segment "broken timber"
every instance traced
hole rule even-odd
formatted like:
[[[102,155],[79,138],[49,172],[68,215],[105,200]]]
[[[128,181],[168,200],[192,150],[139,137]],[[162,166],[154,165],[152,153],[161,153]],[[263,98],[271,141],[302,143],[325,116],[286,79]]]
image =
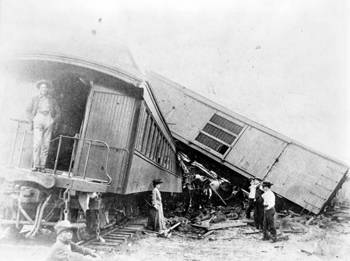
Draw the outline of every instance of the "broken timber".
[[[239,220],[234,220],[236,221],[226,222],[222,224],[213,224],[209,226],[208,231],[215,230],[224,229],[232,227],[248,226],[247,225],[247,223],[242,222]]]

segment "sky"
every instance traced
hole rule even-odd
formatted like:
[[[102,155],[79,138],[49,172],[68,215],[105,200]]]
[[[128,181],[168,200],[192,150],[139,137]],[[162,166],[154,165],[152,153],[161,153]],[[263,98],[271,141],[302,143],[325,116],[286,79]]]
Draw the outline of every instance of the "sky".
[[[32,35],[43,32],[49,37],[51,33],[76,35],[80,32],[94,32],[99,36],[124,43],[128,46],[140,66],[146,70],[152,70],[222,105],[235,112],[297,141],[307,146],[350,165],[350,99],[349,76],[349,5],[346,0],[271,0],[171,1],[164,1],[76,0],[45,1],[41,0],[1,0],[0,35],[3,42],[19,41],[23,35]]]

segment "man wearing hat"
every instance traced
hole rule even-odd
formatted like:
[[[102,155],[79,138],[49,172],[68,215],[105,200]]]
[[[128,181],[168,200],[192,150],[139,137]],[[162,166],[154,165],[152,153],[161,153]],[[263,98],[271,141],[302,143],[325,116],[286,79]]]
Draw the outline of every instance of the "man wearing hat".
[[[262,187],[265,192],[266,193],[262,194],[264,209],[263,231],[263,240],[268,240],[270,239],[269,234],[270,232],[271,238],[271,239],[273,243],[277,241],[276,234],[277,234],[274,222],[275,208],[275,197],[274,193],[270,189],[273,184],[269,182],[263,182]]]
[[[45,80],[41,80],[36,83],[36,86],[39,90],[39,95],[33,97],[29,105],[26,110],[26,114],[31,126],[31,128],[33,131],[33,167],[30,171],[40,171],[45,173],[45,167],[48,154],[52,131],[54,123],[58,121],[61,116],[61,113],[58,105],[55,99],[54,99],[48,94],[48,90],[51,86],[51,83]]]
[[[255,196],[254,209],[254,223],[256,228],[259,229],[263,229],[264,210],[263,202],[263,198],[261,197],[264,192],[261,186],[262,182],[261,184],[262,180],[260,178],[256,178],[258,185],[256,188]]]
[[[251,211],[254,209],[255,204],[255,200],[256,190],[261,180],[258,178],[253,178],[251,179],[250,180],[250,188],[249,186],[250,191],[248,197],[248,206],[246,209],[246,218],[250,218]]]
[[[148,227],[153,230],[156,231],[162,232],[162,231],[166,230],[165,222],[164,217],[162,203],[161,195],[159,190],[161,182],[162,183],[163,183],[161,179],[154,179],[153,182],[153,186],[154,188],[152,192],[152,208],[151,208],[147,226]]]
[[[99,255],[96,251],[86,248],[79,246],[71,241],[73,236],[73,229],[77,229],[72,226],[72,224],[67,220],[63,220],[65,221],[60,221],[56,224],[55,229],[57,236],[58,234],[56,243],[52,246],[48,255],[45,261],[79,261],[77,260],[85,261],[92,260],[96,261],[101,259]]]

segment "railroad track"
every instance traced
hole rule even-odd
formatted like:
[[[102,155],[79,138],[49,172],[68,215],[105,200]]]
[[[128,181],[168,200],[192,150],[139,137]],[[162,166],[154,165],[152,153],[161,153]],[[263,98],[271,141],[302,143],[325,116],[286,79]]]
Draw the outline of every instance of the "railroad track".
[[[157,232],[148,230],[144,227],[145,220],[141,218],[136,218],[127,222],[123,224],[119,224],[106,229],[102,230],[100,234],[100,238],[98,239],[94,236],[87,240],[78,242],[78,245],[80,245],[100,251],[107,252],[112,252],[116,248],[122,244],[132,241],[137,240],[141,234],[158,234]],[[0,239],[0,245],[7,243],[17,245],[26,241],[24,236],[19,237],[9,238],[8,240]],[[31,245],[35,241],[37,245],[41,245],[42,238],[37,238],[33,241],[31,241]],[[56,234],[53,236],[51,236],[52,244],[53,244],[56,238]],[[47,244],[47,238],[45,242]]]
[[[122,227],[120,226],[116,226],[108,229],[101,232],[99,239],[95,238],[90,239],[86,241],[79,242],[78,244],[84,246],[94,249],[98,251],[111,251],[115,248],[122,244],[134,239],[136,235],[140,235],[145,232],[148,233],[155,233],[157,232],[145,230],[144,226],[143,224],[133,223]]]

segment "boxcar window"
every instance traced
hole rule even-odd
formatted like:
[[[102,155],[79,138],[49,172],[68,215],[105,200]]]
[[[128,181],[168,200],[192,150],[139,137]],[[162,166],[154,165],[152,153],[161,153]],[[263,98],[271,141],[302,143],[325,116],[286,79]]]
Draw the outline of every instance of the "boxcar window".
[[[223,155],[227,152],[227,151],[233,144],[238,135],[241,133],[244,127],[244,124],[238,121],[233,121],[226,119],[218,114],[214,114],[209,121],[200,132],[198,136],[195,139],[195,140],[212,149]]]
[[[160,149],[159,153],[160,159],[159,163],[162,167],[163,166],[164,158],[164,146],[165,140],[164,142],[164,137],[162,134],[161,138]]]
[[[146,153],[147,144],[149,135],[150,134],[151,122],[150,116],[146,110],[146,121],[143,135],[142,144],[141,152],[144,154]]]
[[[165,166],[168,170],[169,166],[169,146],[168,142],[166,142],[165,157]]]
[[[157,159],[157,150],[159,135],[159,130],[156,125],[156,134],[155,139],[153,143],[153,147],[154,145],[152,152],[152,158],[155,162]]]
[[[174,153],[172,149],[170,155],[171,155],[170,160],[170,168],[173,172],[174,168]]]
[[[159,132],[159,131],[156,124],[155,125],[154,137],[153,139],[151,147],[151,151],[150,158],[153,160],[155,160],[156,145],[157,143]]]
[[[168,152],[169,150],[168,155],[168,169],[171,170],[171,163],[172,161],[171,156],[172,150],[170,144],[169,147]]]
[[[162,134],[160,130],[157,144],[157,149],[156,160],[159,165],[161,158],[161,150],[162,138]]]
[[[177,170],[176,169],[176,163],[177,163],[176,159],[177,157],[175,152],[173,152],[173,171]]]
[[[145,129],[146,117],[147,116],[146,113],[144,105],[142,103],[141,112],[139,123],[137,139],[136,148],[137,150],[141,151],[143,137],[145,133]]]
[[[169,145],[169,150],[168,157],[169,161],[168,159],[168,169],[171,170],[172,168],[172,151],[170,146]]]
[[[164,140],[163,133],[160,138],[159,150],[158,159],[160,160],[157,162],[161,165],[163,165],[163,161],[164,157],[163,155],[164,151]]]
[[[152,146],[153,138],[154,140],[155,131],[155,127],[153,119],[151,119],[151,128],[149,138],[147,144],[146,156],[149,158],[150,158]]]

